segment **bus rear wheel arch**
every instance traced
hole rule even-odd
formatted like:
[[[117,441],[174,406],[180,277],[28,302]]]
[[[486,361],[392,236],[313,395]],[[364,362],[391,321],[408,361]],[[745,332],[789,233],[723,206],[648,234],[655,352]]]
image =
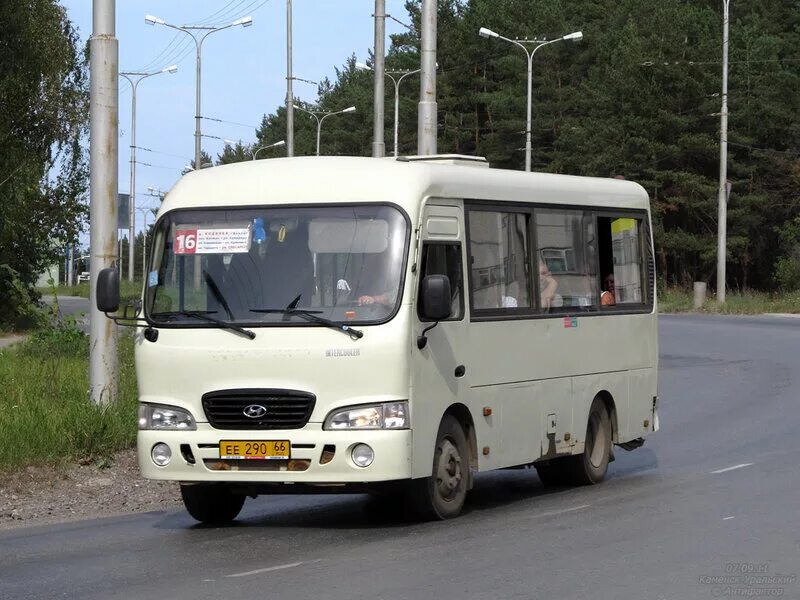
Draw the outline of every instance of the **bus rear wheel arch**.
[[[607,473],[611,455],[613,439],[613,431],[611,417],[606,401],[602,396],[598,395],[594,399],[589,410],[585,438],[584,452],[567,458],[565,464],[567,471],[569,482],[574,485],[593,485],[603,481]]]
[[[588,413],[586,428],[584,449],[582,453],[533,464],[541,481],[546,487],[593,485],[601,482],[606,478],[609,462],[613,461],[612,448],[613,442],[616,435],[614,403],[609,394],[600,392],[593,400]]]

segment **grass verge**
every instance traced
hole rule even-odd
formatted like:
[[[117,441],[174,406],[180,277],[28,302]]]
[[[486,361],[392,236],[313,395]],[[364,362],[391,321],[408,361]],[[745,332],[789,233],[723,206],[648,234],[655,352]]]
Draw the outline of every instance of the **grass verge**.
[[[56,465],[76,461],[101,463],[111,458],[116,451],[135,445],[137,414],[137,395],[133,357],[133,337],[120,334],[118,347],[119,388],[117,402],[104,408],[91,405],[89,398],[88,359],[88,338],[71,323],[62,323],[33,333],[22,343],[0,350],[0,416],[0,471],[12,471],[31,465]]]
[[[39,288],[38,291],[44,296],[53,295],[54,292],[57,296],[76,296],[85,298],[89,298],[90,292],[90,283],[81,283],[71,286],[66,286]],[[121,305],[129,300],[140,299],[143,285],[141,281],[130,282],[123,279],[120,283],[120,295]]]
[[[713,314],[753,314],[776,313],[800,313],[800,291],[788,293],[772,294],[764,292],[750,291],[735,292],[729,291],[726,296],[726,301],[724,305],[719,305],[713,293],[708,296],[703,306],[698,312]],[[659,313],[670,313],[689,312],[693,311],[693,291],[671,287],[659,291]]]

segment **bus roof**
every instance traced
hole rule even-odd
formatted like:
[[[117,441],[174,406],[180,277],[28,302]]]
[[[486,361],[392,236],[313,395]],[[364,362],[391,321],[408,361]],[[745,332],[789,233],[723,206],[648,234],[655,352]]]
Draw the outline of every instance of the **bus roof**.
[[[500,201],[516,201],[633,209],[649,209],[649,199],[644,188],[634,182],[612,178],[583,177],[456,165],[434,164],[430,161],[397,160],[389,158],[342,157],[295,157],[242,162],[194,171],[181,178],[165,198],[159,214],[178,208],[223,207],[238,207],[251,205],[304,203],[315,204],[365,202],[390,202],[400,205],[411,214],[417,213],[421,198],[428,196],[448,198]]]

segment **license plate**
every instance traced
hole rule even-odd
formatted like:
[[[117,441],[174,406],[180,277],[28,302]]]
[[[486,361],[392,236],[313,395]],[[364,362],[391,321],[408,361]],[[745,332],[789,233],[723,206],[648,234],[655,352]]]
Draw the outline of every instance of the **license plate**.
[[[268,459],[285,460],[290,458],[290,452],[291,446],[290,441],[285,440],[255,441],[220,441],[219,445],[220,459]]]

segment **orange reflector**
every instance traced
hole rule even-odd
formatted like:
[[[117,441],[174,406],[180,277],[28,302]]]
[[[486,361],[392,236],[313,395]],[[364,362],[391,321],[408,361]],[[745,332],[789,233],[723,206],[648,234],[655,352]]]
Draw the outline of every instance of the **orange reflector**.
[[[490,407],[484,407],[483,410],[483,416],[487,417],[492,415],[492,408]]]
[[[484,456],[489,455],[490,451],[490,447],[489,446],[485,446],[482,451]]]
[[[354,311],[346,311],[345,314],[346,319],[351,320],[355,318],[356,316],[356,312]]]

